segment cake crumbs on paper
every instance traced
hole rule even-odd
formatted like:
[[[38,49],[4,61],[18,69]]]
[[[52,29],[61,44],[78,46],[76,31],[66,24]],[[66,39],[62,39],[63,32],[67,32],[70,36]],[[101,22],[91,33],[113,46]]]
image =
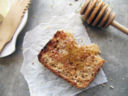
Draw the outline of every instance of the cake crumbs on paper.
[[[110,81],[112,81],[112,78],[110,76]]]
[[[72,6],[72,3],[70,1],[69,6]]]
[[[114,89],[114,86],[112,85],[109,86],[111,87],[109,88]]]

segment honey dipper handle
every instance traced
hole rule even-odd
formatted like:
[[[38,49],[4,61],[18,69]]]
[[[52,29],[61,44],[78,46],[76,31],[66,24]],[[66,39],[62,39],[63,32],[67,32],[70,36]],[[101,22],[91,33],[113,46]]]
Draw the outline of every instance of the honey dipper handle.
[[[110,24],[123,32],[128,35],[128,28],[125,27],[117,22],[118,21],[112,20],[114,21]]]

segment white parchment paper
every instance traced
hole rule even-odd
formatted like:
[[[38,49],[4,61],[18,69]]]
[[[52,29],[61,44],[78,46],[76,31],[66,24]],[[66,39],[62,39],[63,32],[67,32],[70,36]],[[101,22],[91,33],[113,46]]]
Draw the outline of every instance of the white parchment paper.
[[[87,89],[88,88],[101,84],[107,82],[106,76],[105,75],[103,71],[101,69],[100,71],[93,82],[85,89],[78,89],[72,86],[68,83],[59,77],[55,75],[39,63],[37,56],[39,53],[39,52],[45,45],[53,36],[57,30],[62,29],[72,33],[75,36],[76,40],[79,44],[82,43],[89,44],[91,43],[87,33],[86,30],[85,26],[83,25],[79,15],[73,13],[73,14],[62,16],[53,16],[49,22],[47,23],[43,23],[37,26],[37,27],[26,33],[24,40],[23,47],[23,53],[24,59],[23,64],[21,69],[21,73],[22,73],[26,81],[27,81],[31,96],[73,96]]]

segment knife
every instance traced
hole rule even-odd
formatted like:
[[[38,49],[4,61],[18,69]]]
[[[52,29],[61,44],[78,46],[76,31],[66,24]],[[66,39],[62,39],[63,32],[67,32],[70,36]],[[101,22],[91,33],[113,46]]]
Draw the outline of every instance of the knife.
[[[10,10],[7,15],[4,19],[1,25],[0,26],[0,52],[1,52],[8,42],[12,40],[10,39],[12,39],[15,32],[19,25],[21,21],[23,16],[24,16],[24,14],[28,8],[28,7],[30,4],[30,0],[15,0],[10,9]]]

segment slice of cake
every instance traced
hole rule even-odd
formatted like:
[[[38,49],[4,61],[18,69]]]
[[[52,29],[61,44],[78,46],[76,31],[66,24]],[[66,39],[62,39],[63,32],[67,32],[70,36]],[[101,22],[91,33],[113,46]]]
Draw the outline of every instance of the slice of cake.
[[[51,39],[41,51],[38,56],[39,61],[46,67],[50,70],[57,75],[61,77],[67,81],[71,84],[78,88],[84,88],[88,86],[94,79],[96,75],[100,69],[103,65],[105,61],[105,60],[100,57],[99,55],[100,51],[97,45],[95,44],[87,45],[79,45],[76,43],[74,38],[72,34],[64,32],[65,31],[57,31],[53,38]]]

